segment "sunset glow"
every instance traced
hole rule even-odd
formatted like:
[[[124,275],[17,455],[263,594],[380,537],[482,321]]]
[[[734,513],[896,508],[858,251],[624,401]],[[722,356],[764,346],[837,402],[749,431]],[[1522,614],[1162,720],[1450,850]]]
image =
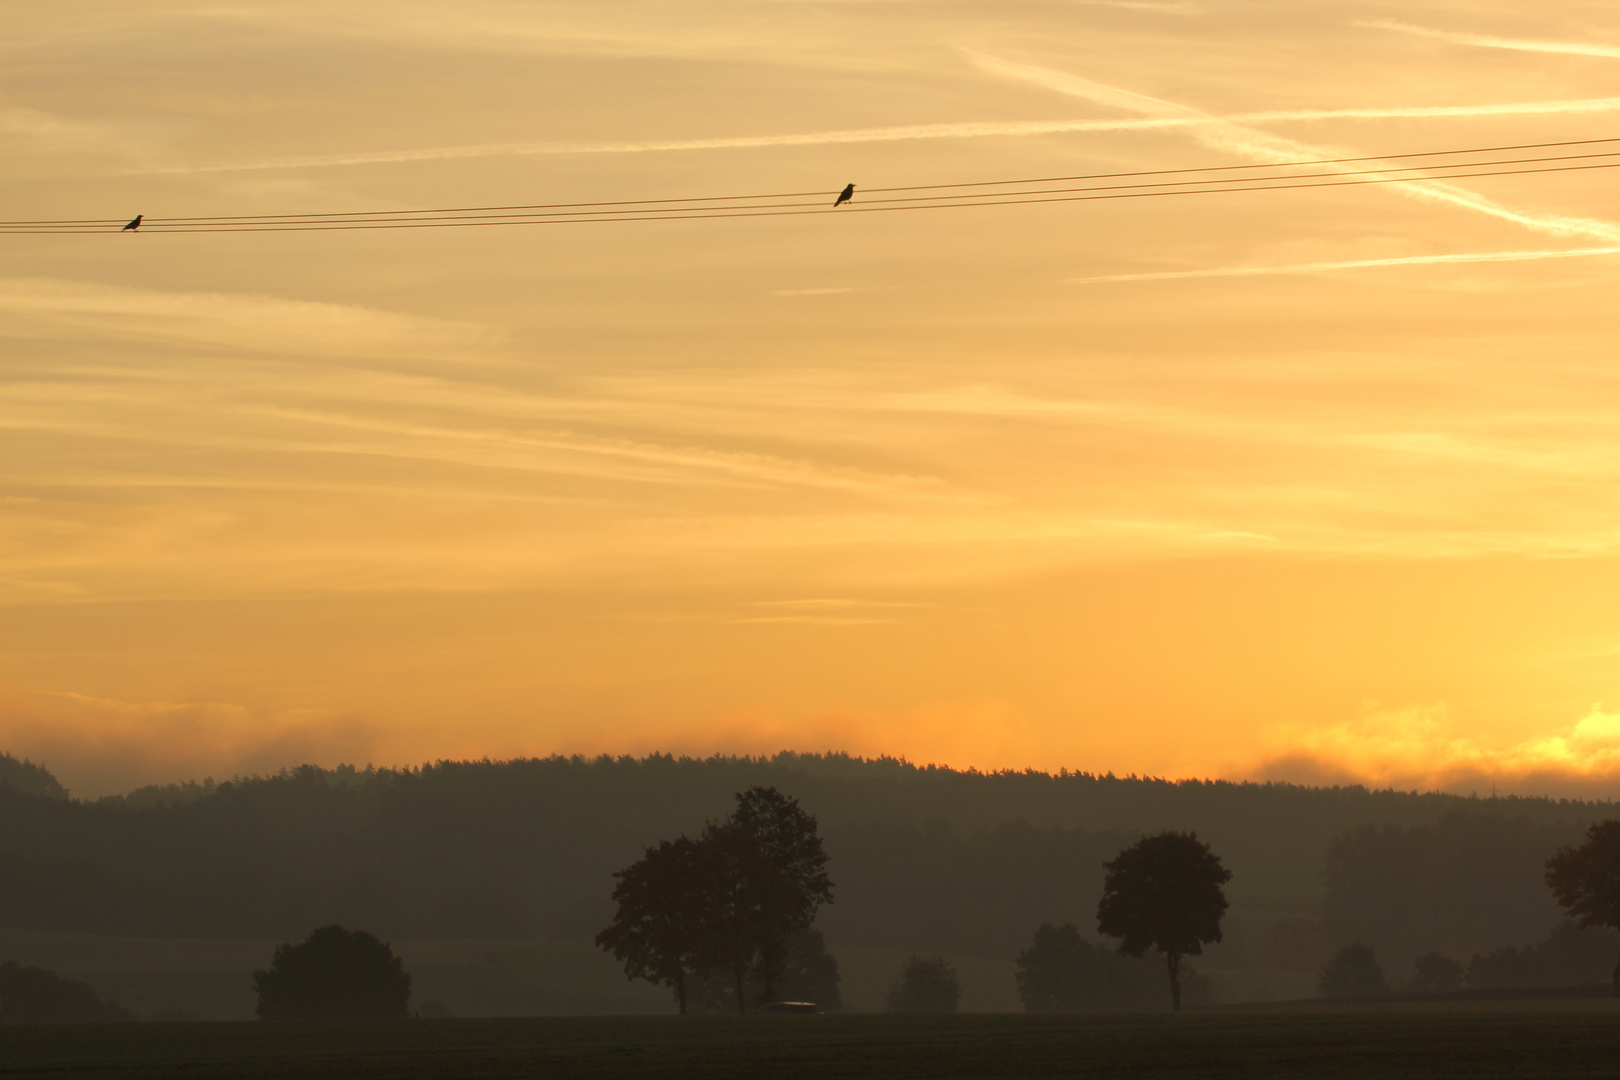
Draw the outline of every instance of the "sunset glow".
[[[879,0],[682,0],[678,3],[324,2],[111,5],[65,0],[13,9],[0,50],[0,185],[8,221],[148,218],[131,234],[0,236],[0,749],[45,762],[78,796],[295,765],[521,755],[838,751],[986,769],[1023,768],[1620,797],[1620,206],[1618,142],[1474,156],[1478,161],[1563,156],[1571,170],[1383,183],[1415,153],[1620,138],[1620,20],[1598,3],[883,2]],[[815,193],[907,187],[1377,157],[1292,171],[1373,184],[882,213],[323,232],[165,234],[163,219]]]

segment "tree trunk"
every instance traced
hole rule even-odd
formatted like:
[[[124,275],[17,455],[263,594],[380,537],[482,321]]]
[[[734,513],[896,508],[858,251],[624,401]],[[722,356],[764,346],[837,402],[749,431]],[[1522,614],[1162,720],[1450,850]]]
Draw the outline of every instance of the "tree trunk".
[[[746,974],[746,968],[734,968],[734,980],[738,1010],[738,1014],[746,1014],[745,980]]]
[[[1616,997],[1620,997],[1620,964],[1618,962],[1613,974],[1613,981],[1614,993]]]
[[[785,948],[779,945],[762,947],[759,959],[759,969],[763,985],[761,993],[761,1003],[776,1000],[776,982],[783,966],[783,955]]]
[[[686,989],[685,973],[683,969],[677,969],[675,976],[675,986],[677,997],[679,1015],[685,1016],[688,1012]]]
[[[1179,1013],[1181,1009],[1181,990],[1179,980],[1179,974],[1180,954],[1173,952],[1166,952],[1167,965],[1170,982],[1173,1012]],[[1620,979],[1619,973],[1616,979]]]

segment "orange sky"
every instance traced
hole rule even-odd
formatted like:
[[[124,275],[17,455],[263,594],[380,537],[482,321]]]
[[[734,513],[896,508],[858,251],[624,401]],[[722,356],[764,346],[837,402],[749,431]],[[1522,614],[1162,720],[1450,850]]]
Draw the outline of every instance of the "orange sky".
[[[80,794],[299,763],[568,752],[843,750],[957,764],[1620,795],[1620,448],[1615,172],[1598,170],[1465,181],[935,212],[502,229],[260,235],[0,236],[0,747],[44,761]],[[68,0],[9,11],[0,64],[0,191],[9,219],[283,213],[825,190],[1380,154],[1620,136],[1620,25],[1608,4],[846,0],[128,4]]]

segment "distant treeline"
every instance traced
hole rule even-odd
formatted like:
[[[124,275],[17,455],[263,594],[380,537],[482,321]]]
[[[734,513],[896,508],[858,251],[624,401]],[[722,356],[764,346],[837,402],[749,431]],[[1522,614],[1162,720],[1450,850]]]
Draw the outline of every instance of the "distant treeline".
[[[1434,950],[1461,958],[1501,946],[1529,944],[1540,939],[1564,917],[1542,877],[1547,858],[1561,846],[1580,844],[1583,824],[1577,819],[1533,821],[1527,817],[1501,817],[1454,813],[1429,826],[1406,828],[1363,826],[1338,838],[1329,848],[1325,862],[1324,930],[1339,942],[1366,942],[1382,955],[1403,960]]]
[[[784,754],[771,759],[563,758],[443,763],[403,770],[294,769],[275,776],[152,789],[93,803],[65,799],[47,772],[0,770],[0,926],[126,935],[295,938],[330,922],[364,927],[383,937],[541,937],[589,940],[611,917],[612,872],[638,859],[644,845],[700,828],[730,811],[734,793],[757,784],[780,788],[819,819],[837,892],[817,923],[831,943],[1013,959],[1043,922],[1093,930],[1104,862],[1142,833],[1195,829],[1233,871],[1229,944],[1217,947],[1223,965],[1320,965],[1322,947],[1366,939],[1394,966],[1435,948],[1460,956],[1541,941],[1559,916],[1541,881],[1540,862],[1592,820],[1619,815],[1613,805],[1536,799],[1483,799],[1369,790],[1028,772],[985,774],[842,756]]]

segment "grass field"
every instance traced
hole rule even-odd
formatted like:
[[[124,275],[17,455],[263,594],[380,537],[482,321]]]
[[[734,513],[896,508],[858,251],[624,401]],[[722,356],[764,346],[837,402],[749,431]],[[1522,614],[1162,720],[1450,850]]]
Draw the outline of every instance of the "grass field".
[[[332,1024],[131,1024],[94,1027],[0,1028],[0,1071],[8,1076],[98,1078],[420,1077],[673,1078],[796,1078],[1227,1077],[1257,1080],[1310,1077],[1382,1078],[1610,1077],[1620,1062],[1620,1008],[1612,1000],[1541,1007],[1397,1007],[1289,1012],[1106,1016],[964,1015],[932,1018],[862,1015],[721,1018],[629,1017],[446,1020]]]

